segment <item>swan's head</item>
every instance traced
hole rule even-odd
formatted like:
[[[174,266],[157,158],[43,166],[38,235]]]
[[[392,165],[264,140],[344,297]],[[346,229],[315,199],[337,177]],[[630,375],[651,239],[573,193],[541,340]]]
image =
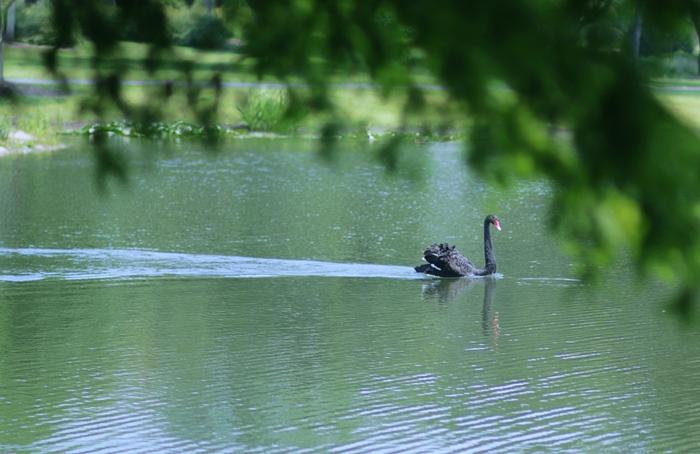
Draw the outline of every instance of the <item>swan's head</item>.
[[[501,227],[499,219],[494,215],[488,215],[486,219],[490,224],[494,225],[494,226],[499,232],[501,229]]]

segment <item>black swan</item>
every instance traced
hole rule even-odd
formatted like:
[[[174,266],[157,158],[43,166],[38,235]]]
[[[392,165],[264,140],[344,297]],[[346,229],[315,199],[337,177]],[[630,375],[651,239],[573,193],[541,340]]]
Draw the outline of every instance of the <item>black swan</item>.
[[[429,263],[421,265],[415,267],[415,271],[431,275],[444,277],[484,276],[496,273],[496,263],[490,233],[490,225],[493,224],[497,230],[501,231],[500,221],[495,215],[488,215],[484,221],[484,245],[485,267],[484,269],[477,268],[472,262],[461,254],[455,247],[446,243],[434,244],[424,251],[424,260]]]

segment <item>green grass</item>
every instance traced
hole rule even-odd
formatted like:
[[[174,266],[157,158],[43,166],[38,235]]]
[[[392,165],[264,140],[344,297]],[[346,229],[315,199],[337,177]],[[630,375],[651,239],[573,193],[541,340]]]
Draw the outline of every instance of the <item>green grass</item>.
[[[344,126],[339,133],[345,134],[349,131],[364,131],[368,128],[381,132],[398,131],[403,125],[413,130],[439,130],[447,118],[451,118],[454,126],[459,124],[458,111],[447,113],[449,103],[444,92],[434,91],[426,94],[427,106],[424,115],[420,117],[405,116],[401,113],[405,98],[400,95],[384,98],[371,89],[336,89],[331,94],[333,103],[337,106],[335,118],[323,113],[313,113],[289,119],[286,114],[288,105],[284,92],[279,90],[226,89],[221,92],[217,113],[212,120],[228,129],[245,125],[254,131],[285,133],[318,133],[329,120],[338,121]],[[79,129],[86,125],[113,123],[111,127],[121,128],[126,126],[124,115],[114,107],[106,108],[99,117],[84,107],[84,101],[93,99],[89,86],[79,86],[69,96],[25,96],[16,104],[0,101],[0,118],[5,119],[12,128],[24,131],[34,136],[43,143],[61,142],[61,133]],[[156,103],[160,109],[159,124],[165,137],[187,137],[182,128],[186,125],[198,124],[198,119],[190,107],[190,101],[184,89],[177,89],[166,101]],[[146,86],[126,86],[123,95],[132,104],[146,107],[152,106],[162,91],[160,87]],[[203,90],[200,94],[197,105],[206,106],[214,101],[214,90]]]
[[[659,95],[660,101],[682,121],[692,128],[696,129],[700,129],[700,92],[688,91],[690,92],[678,92],[664,93]]]
[[[289,115],[289,110],[290,104],[285,92],[280,90],[249,90],[239,94],[236,100],[235,105],[238,112],[243,123],[253,130],[258,131],[281,132],[288,132],[294,130],[298,123],[297,119],[293,118]]]
[[[396,131],[404,126],[417,131],[439,131],[438,136],[451,135],[456,131],[460,134],[466,122],[463,112],[452,103],[445,92],[437,90],[425,91],[425,108],[419,115],[404,115],[405,94],[399,93],[384,97],[369,88],[335,88],[331,94],[331,100],[336,107],[333,119],[326,114],[310,114],[289,120],[286,115],[288,105],[284,92],[278,90],[230,89],[222,90],[213,122],[227,126],[244,124],[256,131],[289,132],[318,132],[328,120],[339,120],[348,131],[364,131],[368,129],[383,131]],[[0,140],[3,140],[3,130],[21,129],[46,142],[60,142],[60,133],[98,122],[124,121],[124,115],[114,107],[105,109],[99,117],[84,107],[84,102],[92,98],[90,86],[76,86],[70,96],[33,96],[24,98],[19,105],[0,103],[0,114],[7,124],[0,124]],[[145,86],[124,86],[124,96],[131,104],[145,106],[159,105],[161,125],[196,124],[199,118],[192,113],[191,102],[184,89],[176,88],[173,95],[161,102],[159,96],[162,91],[161,87]],[[203,51],[177,46],[173,51],[179,57],[192,62],[192,73],[195,80],[207,80],[213,72],[221,71],[224,81],[255,81],[246,66],[235,63],[238,56],[233,51]],[[143,66],[148,47],[135,43],[121,43],[119,57],[105,59],[105,69],[121,66],[125,69],[122,78],[135,80],[164,79],[178,79],[182,74],[172,58],[166,61],[156,73],[149,73]],[[34,46],[6,47],[6,78],[51,78],[43,65],[42,48]],[[700,128],[700,94],[667,90],[658,91],[659,99],[684,121],[695,128]],[[60,51],[60,67],[68,78],[88,79],[92,77],[89,48],[82,44],[75,48]],[[665,88],[676,86],[700,85],[700,79],[659,79],[654,83]],[[201,108],[213,103],[214,90],[202,90],[196,103]],[[348,76],[337,81],[363,82],[363,76]]]
[[[673,89],[675,87],[700,87],[700,79],[694,78],[657,78],[652,81],[653,86],[663,88]]]
[[[332,99],[337,108],[337,117],[342,123],[345,131],[399,131],[403,125],[414,131],[424,131],[429,135],[437,131],[437,136],[461,134],[464,130],[465,120],[463,115],[447,98],[446,93],[440,91],[426,92],[426,106],[422,115],[404,116],[402,110],[405,99],[398,95],[386,98],[369,89],[338,89],[332,92]],[[0,117],[5,122],[0,125],[0,141],[3,137],[3,130],[19,129],[29,133],[46,143],[61,142],[60,134],[68,130],[79,129],[85,125],[100,122],[124,121],[124,116],[116,108],[106,109],[101,117],[81,108],[84,100],[90,98],[90,87],[78,87],[70,96],[24,97],[19,104],[0,103]],[[317,133],[330,118],[325,114],[310,114],[291,123],[285,121],[286,102],[280,92],[260,91],[245,89],[227,89],[222,91],[215,123],[227,126],[240,126],[245,124],[257,131]],[[659,99],[684,122],[695,128],[700,128],[700,93],[689,92],[659,93]],[[189,107],[189,101],[184,91],[176,91],[167,101],[161,104],[161,122],[169,125],[197,124],[197,119]],[[125,87],[125,97],[133,104],[149,105],[160,90],[155,87]],[[203,92],[200,97],[203,104],[213,101],[213,93]]]
[[[10,118],[4,116],[0,118],[0,143],[7,141],[9,135],[12,129],[12,126]]]
[[[183,68],[188,67],[194,80],[208,80],[213,73],[220,73],[224,81],[237,82],[255,82],[259,80],[252,70],[252,60],[244,59],[235,50],[202,50],[181,46],[173,46],[170,53],[162,54],[158,70],[152,72],[148,71],[146,63],[149,49],[145,44],[130,42],[121,42],[112,55],[103,55],[100,71],[110,71],[119,70],[122,78],[126,80],[183,80]],[[48,51],[47,47],[20,44],[5,45],[5,77],[9,79],[20,78],[48,79],[52,76],[46,69],[44,63],[44,55]],[[58,69],[67,79],[92,79],[95,71],[91,66],[93,52],[90,43],[82,42],[73,48],[58,50]],[[367,83],[371,81],[365,73],[340,73],[331,77],[337,82]],[[414,78],[417,83],[434,84],[434,80],[425,73],[415,73]],[[261,81],[275,81],[273,77],[265,77]],[[290,81],[299,81],[291,77]]]
[[[153,73],[147,72],[144,62],[149,48],[142,44],[125,42],[120,44],[118,55],[104,57],[103,70],[111,70],[120,67],[123,80],[182,80],[182,69],[175,61],[181,59],[190,62],[193,80],[208,81],[213,73],[220,72],[224,81],[252,82],[257,80],[251,73],[249,65],[237,63],[239,57],[234,51],[204,51],[183,47],[174,47],[172,56],[164,57],[159,70]],[[84,108],[86,101],[93,99],[90,86],[73,86],[70,96],[33,96],[23,99],[19,106],[0,104],[0,114],[12,118],[14,127],[47,139],[67,129],[73,129],[89,123],[125,120],[123,113],[109,106],[98,116]],[[370,88],[337,88],[331,94],[332,102],[336,107],[334,120],[339,120],[354,129],[370,127],[381,129],[397,129],[403,124],[418,127],[444,121],[445,105],[449,104],[444,93],[437,91],[426,92],[427,118],[419,120],[401,115],[405,94],[382,97]],[[227,88],[221,92],[216,114],[211,121],[226,125],[247,124],[252,130],[282,132],[295,130],[316,131],[331,118],[325,114],[314,114],[296,118],[292,122],[286,115],[288,105],[282,91]],[[176,86],[173,94],[164,101],[161,96],[163,87],[123,85],[123,95],[133,105],[145,107],[158,106],[159,120],[166,123],[182,122],[196,123],[202,118],[193,114],[192,101],[184,88]],[[48,49],[35,46],[16,45],[6,47],[5,75],[8,79],[19,78],[50,79],[51,75],[44,66],[43,55]],[[74,48],[59,50],[59,69],[68,79],[92,79],[91,48],[83,42]],[[215,94],[212,89],[202,89],[194,103],[201,112],[210,113]],[[351,75],[337,78],[341,82],[367,82],[366,76]]]
[[[121,78],[127,80],[182,80],[182,68],[175,61],[180,58],[190,62],[193,80],[207,81],[213,73],[220,72],[224,81],[252,82],[257,80],[251,73],[249,65],[237,63],[239,57],[234,51],[204,51],[183,47],[175,47],[171,56],[164,58],[159,70],[153,73],[147,72],[144,62],[149,48],[142,44],[125,42],[120,44],[118,55],[104,57],[103,69],[109,71],[118,67],[122,69]],[[51,97],[34,96],[24,99],[19,108],[0,105],[0,114],[13,117],[14,126],[38,136],[48,137],[72,126],[101,121],[123,120],[125,116],[114,108],[108,108],[98,117],[83,107],[86,100],[92,99],[89,86],[73,86],[71,96]],[[244,123],[256,130],[283,132],[297,129],[316,130],[330,118],[326,115],[310,115],[290,121],[286,116],[287,104],[282,92],[230,88],[222,91],[217,113],[213,121],[227,125]],[[402,116],[403,95],[381,97],[371,88],[334,89],[331,95],[336,108],[336,117],[353,128],[374,127],[381,129],[398,128],[403,123],[411,123],[413,119]],[[183,89],[179,88],[164,102],[158,96],[163,92],[161,87],[124,85],[123,94],[131,104],[145,106],[157,104],[163,122],[198,122],[198,117],[192,113],[191,102]],[[6,46],[5,76],[9,79],[18,78],[50,79],[51,75],[44,66],[42,54],[48,50],[37,46]],[[91,66],[91,48],[83,42],[74,48],[59,50],[59,69],[68,79],[91,79],[94,75]],[[426,94],[428,107],[428,123],[444,116],[445,109],[441,106],[448,103],[443,92],[430,92]],[[208,103],[213,103],[213,90],[202,90],[195,104],[205,111]],[[365,75],[350,75],[337,78],[342,82],[368,82]]]
[[[173,53],[163,57],[160,67],[156,72],[149,72],[145,64],[148,48],[145,44],[124,42],[119,45],[116,54],[109,56],[104,56],[101,68],[105,71],[120,69],[124,79],[138,80],[161,79],[167,80],[181,78],[183,65],[179,61],[184,61],[190,67],[194,78],[209,76],[214,72],[220,72],[229,80],[251,81],[255,79],[249,72],[249,64],[239,63],[239,55],[231,51],[202,51],[184,47],[173,47]],[[5,47],[5,77],[9,79],[22,78],[46,79],[52,77],[43,64],[44,55],[48,49],[43,47],[18,44]],[[58,70],[70,79],[92,79],[94,72],[91,66],[92,52],[88,44],[82,43],[73,48],[59,50]]]

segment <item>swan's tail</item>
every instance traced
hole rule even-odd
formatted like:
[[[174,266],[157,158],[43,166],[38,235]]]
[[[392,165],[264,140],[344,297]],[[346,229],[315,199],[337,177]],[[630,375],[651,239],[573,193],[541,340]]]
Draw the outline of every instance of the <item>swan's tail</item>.
[[[423,264],[421,265],[415,266],[414,269],[416,272],[423,273],[428,273],[431,268],[431,265],[429,264]]]
[[[441,243],[432,245],[424,251],[423,259],[429,263],[417,266],[414,269],[418,272],[441,277],[460,277],[466,274],[455,268],[453,262],[454,255],[460,255],[455,246],[451,246],[446,243]]]
[[[414,267],[415,271],[421,273],[434,276],[443,277],[456,277],[453,273],[443,271],[443,270],[431,263],[427,263],[429,264],[424,264]]]

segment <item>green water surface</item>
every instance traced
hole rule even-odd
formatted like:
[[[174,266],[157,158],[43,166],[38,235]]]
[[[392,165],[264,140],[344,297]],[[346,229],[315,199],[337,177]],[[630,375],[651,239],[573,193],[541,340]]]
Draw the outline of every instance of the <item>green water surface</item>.
[[[406,146],[404,157],[412,171],[388,176],[362,143],[330,163],[316,156],[313,141],[250,138],[233,143],[215,157],[185,145],[156,153],[157,144],[133,145],[145,152],[131,152],[128,184],[109,182],[100,194],[91,155],[81,147],[52,154],[0,158],[0,452],[435,452],[572,450],[594,452],[694,451],[700,448],[700,331],[665,311],[669,291],[656,283],[637,283],[625,265],[608,272],[596,286],[577,280],[575,267],[546,228],[551,189],[543,182],[527,182],[505,189],[489,185],[468,172],[457,144]],[[426,244],[448,240],[481,265],[483,258],[481,221],[488,212],[500,216],[504,231],[494,233],[499,278],[472,281],[426,279],[411,272]]]

